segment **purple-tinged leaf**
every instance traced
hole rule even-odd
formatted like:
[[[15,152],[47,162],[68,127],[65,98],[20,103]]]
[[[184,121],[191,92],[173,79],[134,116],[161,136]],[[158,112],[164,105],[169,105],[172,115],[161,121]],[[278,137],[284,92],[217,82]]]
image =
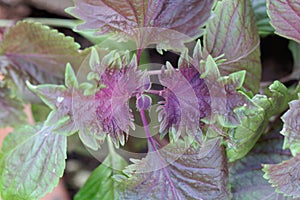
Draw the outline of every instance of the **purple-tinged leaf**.
[[[15,97],[11,97],[11,93],[10,90],[5,87],[0,87],[0,127],[4,127],[9,126],[15,127],[23,125],[27,123],[26,116],[22,109],[24,109],[22,101]]]
[[[164,147],[158,151],[156,150],[148,152],[148,154],[143,160],[133,160],[134,164],[129,166],[123,171],[130,176],[123,182],[124,187],[122,192],[120,195],[121,199],[148,199],[152,200],[161,199],[229,199],[229,194],[227,186],[228,182],[226,157],[224,153],[224,148],[220,144],[220,139],[212,139],[196,147],[194,146],[185,146],[190,145],[180,140],[175,144]]]
[[[1,196],[3,200],[20,199],[40,199],[53,189],[58,183],[63,174],[65,168],[66,150],[67,141],[65,136],[54,134],[52,132],[53,127],[37,126],[33,127],[27,126],[17,130],[7,136],[4,141],[2,149],[2,153],[0,161],[0,176]]]
[[[210,96],[209,91],[204,79],[201,79],[199,73],[196,68],[187,66],[181,66],[179,70],[174,69],[168,62],[167,65],[167,73],[164,68],[159,78],[162,85],[166,88],[162,91],[161,96],[165,99],[160,103],[161,105],[158,109],[159,121],[161,121],[160,130],[161,133],[167,133],[169,130],[176,133],[176,137],[177,139],[182,132],[189,131],[194,135],[200,127],[200,119],[204,118],[210,114]]]
[[[294,198],[300,198],[300,171],[299,167],[300,163],[300,154],[297,154],[292,158],[288,160],[282,162],[278,164],[267,164],[263,165],[263,171],[265,172],[264,177],[264,178],[268,179],[272,186],[275,187],[277,192],[282,193],[286,196],[290,196]]]
[[[68,12],[78,18],[82,19],[85,22],[77,27],[80,30],[95,30],[96,34],[115,33],[121,33],[122,39],[128,37],[136,41],[139,48],[144,48],[149,44],[155,43],[158,44],[169,41],[169,45],[178,46],[182,47],[182,43],[187,40],[198,37],[202,32],[200,29],[204,24],[210,15],[212,6],[215,1],[205,0],[190,0],[186,1],[174,0],[153,1],[141,0],[122,0],[118,1],[108,0],[75,0],[75,7],[70,8]]]
[[[300,28],[299,24],[300,18],[300,2],[295,0],[288,0],[284,1],[280,0],[267,0],[267,11],[271,21],[272,26],[275,28],[275,33],[279,34],[280,35],[289,39],[292,39],[299,43],[300,43]]]
[[[285,139],[283,147],[284,149],[289,148],[293,154],[294,155],[299,154],[300,152],[300,125],[299,127],[300,121],[300,99],[292,101],[289,104],[290,108],[282,117],[282,119],[284,123],[283,128],[281,132],[285,137]]]
[[[222,1],[218,1],[217,5],[214,11],[215,15],[208,23],[204,43],[204,57],[211,55],[216,58],[221,56],[224,54],[225,61],[219,67],[221,75],[228,75],[234,72],[245,70],[247,71],[244,86],[253,92],[258,92],[261,75],[260,53],[259,44],[259,37],[255,22],[255,17],[252,9],[250,0],[246,0],[242,1],[238,0],[224,0]]]
[[[79,54],[79,45],[75,43],[73,38],[64,36],[64,35],[56,30],[53,30],[48,27],[41,24],[27,21],[22,21],[10,28],[4,36],[0,46],[0,51],[1,59],[8,59],[8,66],[0,66],[2,71],[4,67],[8,75],[15,83],[19,88],[25,80],[30,80],[30,82],[35,84],[48,83],[62,83],[65,67],[67,62],[71,62],[74,68],[78,69],[81,63],[86,56],[87,50]]]
[[[129,129],[130,127],[134,129],[133,116],[130,108],[128,102],[131,97],[143,91],[144,87],[144,75],[137,68],[136,58],[134,57],[130,63],[126,66],[124,66],[120,69],[113,67],[106,68],[103,74],[100,75],[101,84],[106,86],[95,93],[95,100],[99,106],[97,107],[96,112],[97,118],[104,132],[110,135],[114,143],[116,144],[119,142],[124,146],[125,140],[123,132],[127,134],[129,133]]]
[[[269,200],[273,199],[280,200],[286,200],[291,199],[277,193],[270,185],[263,177],[262,164],[267,163],[271,164],[280,162],[289,158],[291,152],[281,149],[283,139],[281,135],[277,133],[271,133],[263,136],[257,143],[250,153],[245,157],[233,163],[229,170],[230,174],[229,177],[233,199],[256,200]]]

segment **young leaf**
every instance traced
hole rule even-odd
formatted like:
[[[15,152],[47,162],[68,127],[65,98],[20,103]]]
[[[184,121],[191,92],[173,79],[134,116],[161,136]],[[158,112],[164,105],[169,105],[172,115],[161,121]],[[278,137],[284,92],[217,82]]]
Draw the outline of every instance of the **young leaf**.
[[[263,170],[265,173],[264,178],[268,179],[274,188],[275,186],[277,192],[282,193],[287,196],[292,196],[293,198],[300,197],[300,171],[299,167],[300,163],[300,154],[297,154],[297,155],[290,159],[282,162],[278,164],[265,164]]]
[[[129,178],[123,182],[124,187],[120,195],[121,199],[148,199],[152,200],[161,199],[229,199],[229,194],[227,184],[226,157],[224,153],[224,148],[220,146],[220,139],[213,139],[201,145],[188,147],[180,140],[174,144],[163,148],[158,151],[156,150],[148,152],[148,154],[143,160],[134,160],[134,164],[123,171],[129,174]]]
[[[230,163],[245,156],[253,147],[257,141],[264,132],[268,124],[269,120],[271,116],[279,114],[285,110],[287,106],[289,101],[291,100],[291,96],[288,91],[286,87],[278,81],[275,81],[269,88],[269,92],[268,96],[259,94],[255,95],[247,105],[236,110],[236,112],[241,122],[239,126],[229,131],[229,137],[234,146],[228,146],[226,150]]]
[[[22,109],[24,109],[22,101],[15,97],[11,97],[11,93],[10,90],[4,87],[0,88],[0,127],[12,126],[15,127],[26,124],[26,116]]]
[[[185,66],[181,66],[178,71],[173,68],[170,64],[167,64],[167,68],[168,72],[163,71],[159,78],[162,85],[166,87],[162,92],[162,96],[165,100],[159,103],[162,104],[158,108],[159,121],[161,121],[160,128],[160,133],[167,133],[170,129],[170,131],[174,131],[179,134],[187,130],[194,135],[200,127],[200,119],[204,118],[210,114],[210,96],[209,91],[204,79],[200,79],[200,73],[193,67]]]
[[[154,1],[140,0],[119,0],[121,1],[105,0],[92,1],[86,0],[75,0],[75,7],[69,8],[68,12],[74,16],[83,20],[85,22],[77,27],[80,30],[93,30],[97,31],[96,34],[115,33],[121,33],[122,37],[128,37],[135,40],[137,43],[138,48],[144,48],[149,44],[159,44],[169,41],[168,45],[172,45],[178,47],[183,47],[182,45],[185,40],[198,37],[201,33],[200,27],[206,22],[210,15],[212,6],[215,1],[205,0],[198,1],[192,0],[185,1],[173,0]],[[174,35],[170,34],[170,30],[176,31],[181,33],[181,35],[176,34]]]
[[[204,43],[204,54],[206,58],[208,54],[214,57],[219,57],[223,55],[226,60],[219,67],[221,75],[227,75],[242,70],[246,70],[247,72],[244,87],[255,93],[258,92],[261,75],[260,53],[259,44],[259,37],[255,23],[255,19],[250,0],[224,0],[218,2],[214,12],[216,16],[210,20],[208,22]]]
[[[0,66],[1,67],[8,67],[9,74],[18,87],[21,84],[20,79],[24,81],[29,80],[33,83],[37,84],[46,83],[62,83],[65,67],[67,62],[71,62],[77,70],[86,55],[86,51],[80,54],[79,51],[79,46],[72,37],[67,37],[60,33],[56,30],[52,30],[47,26],[38,23],[27,21],[20,21],[5,34],[0,45],[0,55],[4,56],[9,62],[9,66]]]
[[[292,101],[289,104],[290,108],[282,117],[282,119],[284,123],[283,128],[281,132],[285,137],[283,148],[284,149],[285,149],[289,148],[291,151],[293,155],[299,154],[300,152],[300,128],[299,124],[300,122],[299,117],[300,117],[299,113],[300,103],[300,99]]]
[[[230,176],[229,176],[231,187],[231,191],[233,195],[233,199],[255,200],[268,199],[272,199],[285,200],[291,198],[286,198],[279,194],[275,192],[275,189],[271,187],[269,183],[263,178],[263,172],[261,171],[262,163],[277,163],[290,157],[289,151],[284,151],[281,149],[282,141],[282,136],[278,134],[272,134],[274,133],[263,136],[248,155],[240,160],[236,162],[229,168]]]
[[[113,176],[122,174],[122,170],[127,166],[127,162],[119,155],[114,151],[109,154],[99,167],[96,168],[92,173],[84,185],[79,191],[76,195],[74,199],[77,200],[89,200],[93,199],[110,200],[118,200],[118,193],[119,187],[118,182],[114,180]]]
[[[295,40],[296,42],[300,43],[300,29],[299,25],[300,17],[300,4],[298,1],[294,1],[288,0],[289,1],[273,0],[267,0],[267,11],[271,21],[272,26],[275,28],[275,33],[279,34],[280,35],[289,39]]]
[[[38,125],[34,127],[26,126],[10,134],[5,138],[2,149],[2,153],[0,161],[0,176],[1,196],[3,200],[20,199],[39,199],[51,191],[58,184],[60,176],[61,178],[65,169],[66,149],[66,136],[57,135],[52,133],[53,127],[47,127]]]

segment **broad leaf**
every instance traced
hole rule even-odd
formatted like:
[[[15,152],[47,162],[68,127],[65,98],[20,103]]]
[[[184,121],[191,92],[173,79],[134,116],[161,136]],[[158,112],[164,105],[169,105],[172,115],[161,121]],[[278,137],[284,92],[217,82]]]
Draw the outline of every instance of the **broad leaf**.
[[[236,162],[229,168],[230,176],[231,191],[233,195],[233,199],[254,200],[267,200],[271,199],[282,200],[288,199],[279,194],[275,192],[275,188],[272,188],[268,182],[263,178],[262,163],[277,163],[290,157],[289,151],[283,151],[281,148],[283,138],[279,134],[275,134],[271,133],[262,137],[253,149],[247,156]]]
[[[115,152],[110,152],[106,158],[101,164],[101,165],[94,170],[84,185],[75,196],[75,200],[89,200],[93,199],[110,200],[119,200],[118,194],[119,186],[117,181],[113,177],[116,175],[121,175],[123,169],[127,166],[127,162],[119,155]]]
[[[267,9],[269,17],[270,17],[272,26],[275,28],[275,32],[280,35],[289,39],[292,39],[299,43],[300,43],[300,29],[299,25],[300,17],[300,2],[298,1],[286,0],[288,1],[274,0],[267,0]]]
[[[235,128],[229,131],[229,136],[231,143],[227,148],[227,155],[230,162],[234,161],[243,157],[251,150],[257,141],[264,132],[268,124],[269,120],[271,116],[279,114],[284,111],[287,107],[288,103],[291,99],[291,96],[288,91],[286,87],[278,81],[275,81],[269,88],[269,92],[268,96],[258,94],[253,97],[245,106],[235,110],[241,122],[241,124]]]
[[[270,19],[267,14],[266,1],[267,0],[252,0],[253,9],[254,11],[256,20],[256,24],[258,28],[259,35],[264,36],[266,36],[274,33],[274,29],[271,25],[270,23]]]
[[[221,1],[218,1],[217,5],[214,11],[215,15],[208,23],[204,43],[204,57],[211,55],[214,57],[219,57],[223,55],[226,60],[219,67],[221,75],[227,75],[242,70],[246,70],[247,72],[244,87],[255,93],[258,91],[261,74],[260,54],[259,43],[259,37],[255,23],[255,19],[250,0],[246,0],[242,1],[238,0],[225,0]]]
[[[16,97],[12,97],[12,95],[9,89],[4,87],[0,87],[0,127],[12,126],[15,127],[26,124],[26,116],[24,112],[23,111],[24,107],[23,106],[23,102]]]
[[[291,196],[295,198],[297,197],[300,198],[300,171],[299,167],[300,163],[300,154],[297,154],[296,156],[286,161],[284,161],[278,164],[270,164],[264,165],[263,171],[265,172],[264,178],[268,179],[272,186],[275,187],[277,192],[282,193],[287,196]]]
[[[153,200],[160,199],[228,199],[229,195],[227,187],[227,173],[226,158],[224,152],[224,148],[220,146],[220,139],[214,139],[197,146],[188,146],[180,140],[173,145],[166,146],[159,150],[153,148],[143,160],[133,160],[134,164],[129,166],[125,171],[129,174],[129,178],[123,182],[124,186],[123,191],[121,194],[121,199],[149,199]]]
[[[164,43],[164,44],[182,48],[182,42],[200,36],[201,32],[200,28],[206,21],[209,17],[211,12],[211,8],[214,2],[209,0],[190,0],[186,1],[172,0],[155,1],[139,0],[122,0],[118,1],[108,0],[98,0],[94,1],[86,0],[75,0],[75,7],[69,9],[68,12],[76,17],[81,19],[85,22],[77,27],[80,30],[95,30],[96,34],[115,33],[121,33],[122,40],[128,37],[136,41],[138,48],[144,48],[149,44],[153,43],[158,44]]]
[[[1,71],[5,71],[9,77],[13,79],[18,88],[23,84],[25,80],[29,80],[33,83],[37,84],[46,83],[62,83],[66,63],[70,61],[77,70],[85,57],[86,51],[80,54],[79,51],[79,46],[72,37],[67,37],[55,30],[53,30],[48,27],[41,24],[27,21],[21,21],[11,28],[9,30],[4,36],[0,46],[0,53],[1,59],[5,59],[8,61],[0,66]]]
[[[39,199],[51,191],[58,184],[60,176],[61,178],[65,169],[66,149],[66,136],[57,135],[52,133],[53,127],[40,126],[38,125],[34,127],[27,126],[8,135],[4,141],[2,149],[2,153],[0,162],[1,194],[3,200],[20,199],[24,199],[28,200],[35,199]]]

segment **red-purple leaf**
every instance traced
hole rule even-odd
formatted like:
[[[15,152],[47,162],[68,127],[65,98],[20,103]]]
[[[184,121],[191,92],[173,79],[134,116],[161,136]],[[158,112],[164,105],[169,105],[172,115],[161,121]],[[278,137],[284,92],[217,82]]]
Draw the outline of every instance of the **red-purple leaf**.
[[[229,170],[230,174],[229,177],[233,199],[254,200],[274,200],[285,200],[292,199],[284,196],[275,192],[275,188],[272,188],[270,184],[263,178],[262,163],[274,164],[290,158],[290,152],[287,150],[282,150],[281,145],[282,147],[283,138],[280,134],[268,133],[262,137],[248,155],[241,159],[231,164]]]
[[[51,29],[47,26],[37,23],[26,21],[20,21],[14,26],[10,28],[4,36],[0,46],[0,55],[8,60],[8,66],[0,66],[1,67],[7,67],[9,75],[19,88],[23,81],[28,80],[35,84],[48,83],[62,83],[65,67],[68,62],[72,63],[74,68],[78,69],[81,63],[86,56],[87,50],[79,54],[79,45],[75,43],[73,38],[64,36],[63,34]]]
[[[280,35],[287,38],[292,39],[300,43],[300,28],[299,24],[300,18],[300,2],[295,0],[284,0],[286,1],[278,0],[267,0],[267,8],[268,14],[270,18],[272,26],[275,28],[275,32]]]
[[[220,139],[214,139],[205,142],[205,143],[196,147],[179,140],[175,144],[164,147],[158,151],[159,150],[150,151],[144,159],[140,160],[133,160],[134,164],[127,167],[124,171],[129,175],[129,179],[125,179],[122,193],[120,195],[121,199],[148,199],[152,200],[163,199],[172,199],[176,200],[183,199],[229,199],[229,194],[227,186],[228,182],[225,150],[220,144]]]
[[[224,54],[225,61],[219,67],[221,75],[227,75],[242,70],[246,70],[247,72],[244,86],[248,89],[254,92],[258,92],[261,75],[260,53],[259,44],[259,37],[255,23],[255,19],[250,0],[224,0],[218,2],[214,12],[216,15],[212,19],[208,21],[207,32],[205,36],[204,56],[210,55],[216,58],[221,56]]]
[[[157,109],[159,109],[159,121],[161,121],[160,130],[161,133],[166,133],[170,130],[176,132],[178,136],[186,130],[190,131],[194,135],[200,127],[200,119],[204,118],[210,114],[210,96],[209,91],[204,79],[200,79],[200,75],[198,71],[193,67],[186,66],[181,66],[179,70],[175,69],[167,63],[168,69],[167,67],[168,72],[163,71],[163,72],[160,76],[160,83],[167,88],[162,91],[162,96],[165,100],[161,102],[161,106]]]
[[[300,163],[300,154],[297,154],[297,155],[289,160],[283,162],[278,164],[272,164],[264,165],[263,171],[265,172],[264,178],[268,179],[274,188],[275,187],[278,192],[282,193],[287,196],[291,196],[295,198],[300,196],[300,167],[299,169]]]
[[[122,0],[118,1],[108,0],[75,0],[75,7],[69,9],[68,11],[73,15],[83,20],[85,22],[77,27],[79,30],[96,30],[96,34],[113,33],[120,33],[123,37],[128,37],[135,40],[140,48],[152,43],[160,44],[161,43],[165,43],[165,40],[171,41],[169,45],[181,44],[185,40],[197,37],[201,34],[201,28],[209,17],[211,12],[211,8],[214,2],[209,0],[190,0],[186,1],[174,0],[164,0],[160,1],[156,0],[151,1],[145,0]]]

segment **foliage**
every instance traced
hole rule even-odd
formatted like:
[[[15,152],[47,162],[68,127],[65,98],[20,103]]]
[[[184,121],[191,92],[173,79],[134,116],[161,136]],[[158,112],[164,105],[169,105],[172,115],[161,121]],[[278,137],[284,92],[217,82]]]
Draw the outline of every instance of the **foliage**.
[[[95,169],[74,199],[213,199],[287,199],[300,197],[299,179],[300,147],[300,118],[299,114],[300,100],[296,98],[300,87],[288,87],[276,80],[265,89],[261,85],[260,38],[270,34],[278,34],[293,41],[291,46],[298,66],[297,49],[300,42],[300,5],[297,1],[263,0],[221,0],[217,1],[201,0],[164,0],[160,1],[136,0],[74,0],[74,6],[66,11],[82,21],[74,30],[91,38],[90,33],[102,37],[93,46],[83,49],[72,39],[43,24],[31,21],[21,20],[7,30],[0,43],[0,110],[0,127],[12,126],[16,129],[5,138],[0,155],[0,192],[3,200],[40,199],[54,188],[64,173],[67,154],[67,138],[77,134],[86,148],[105,152],[106,143],[108,147],[108,154],[100,166]],[[127,142],[136,132],[147,141],[147,153],[139,159],[125,159],[117,151],[124,150]],[[177,64],[167,62],[154,71],[145,55],[153,45],[160,54],[170,50],[179,55]],[[45,119],[33,126],[26,124],[26,116],[22,110],[26,101],[45,104],[50,109],[42,112],[49,115],[36,118]],[[272,121],[281,116],[284,124],[280,135],[268,132]]]

